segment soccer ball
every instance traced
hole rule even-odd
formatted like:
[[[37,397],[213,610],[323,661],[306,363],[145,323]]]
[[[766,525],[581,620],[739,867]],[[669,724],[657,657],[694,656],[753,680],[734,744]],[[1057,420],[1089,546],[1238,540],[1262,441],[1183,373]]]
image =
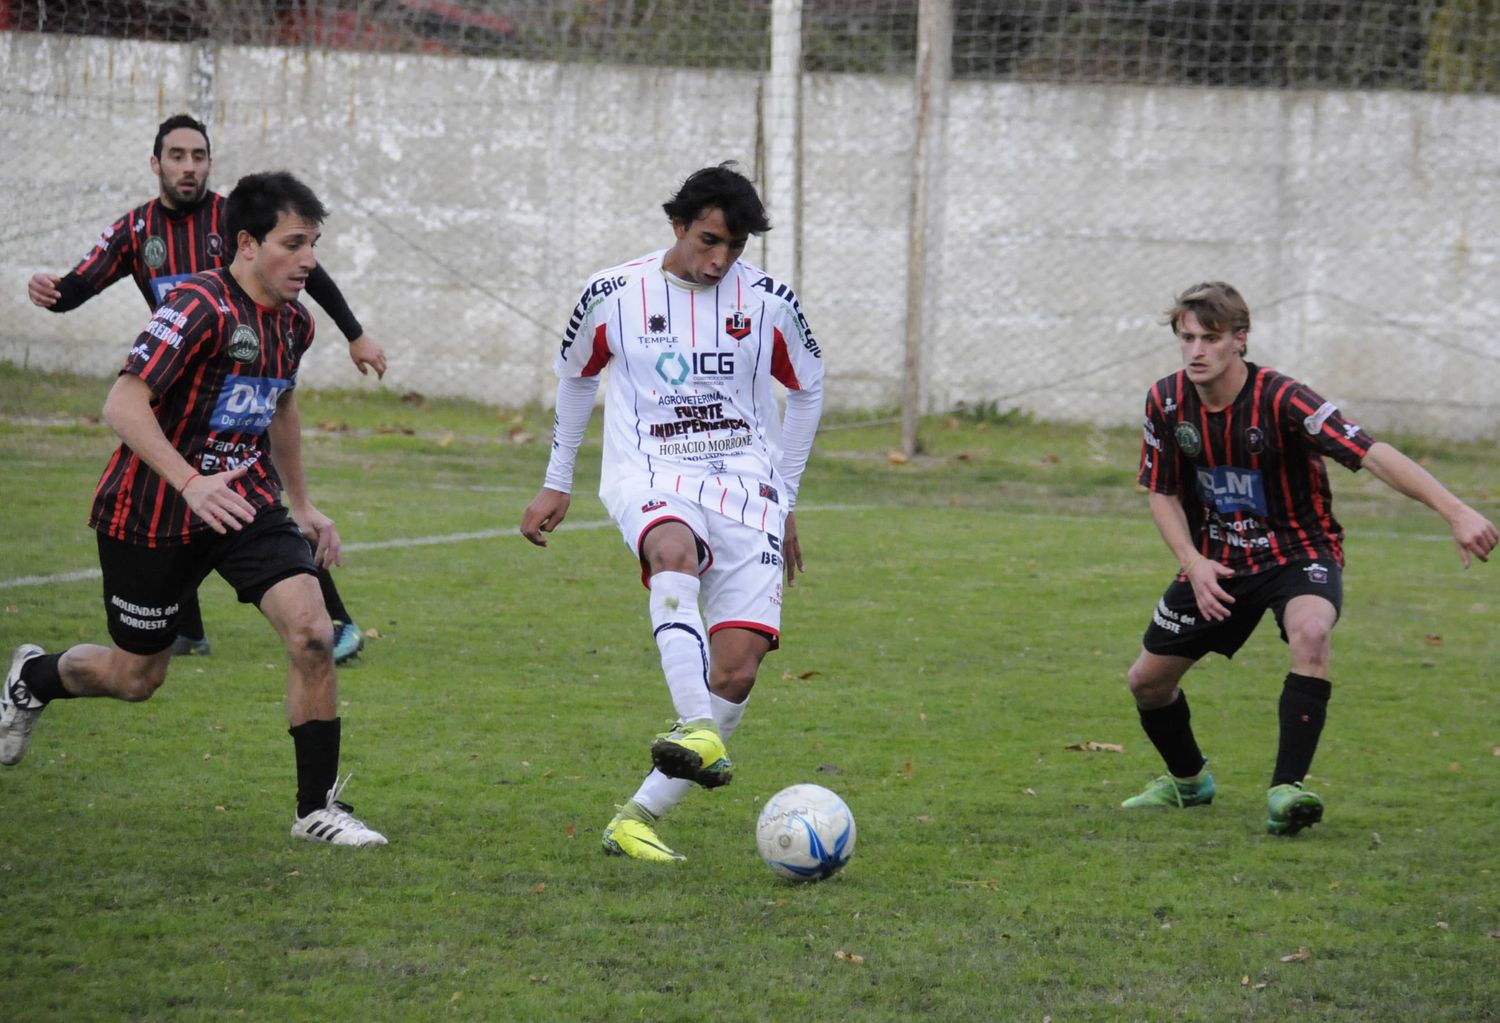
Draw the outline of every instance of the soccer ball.
[[[772,871],[785,878],[802,881],[814,881],[830,877],[844,867],[854,853],[856,830],[853,815],[842,799],[829,789],[813,784],[797,784],[781,790],[765,804],[757,822],[756,835],[759,855]]]

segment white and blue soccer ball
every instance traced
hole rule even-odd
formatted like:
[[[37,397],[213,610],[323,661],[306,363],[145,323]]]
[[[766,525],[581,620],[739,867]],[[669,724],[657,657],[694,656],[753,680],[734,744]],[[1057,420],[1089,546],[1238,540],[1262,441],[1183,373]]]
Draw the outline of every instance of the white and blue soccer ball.
[[[849,808],[838,795],[826,788],[813,784],[797,784],[781,790],[766,803],[757,821],[756,836],[759,855],[773,872],[790,880],[813,881],[828,878],[842,869],[853,855],[856,836],[855,820]]]

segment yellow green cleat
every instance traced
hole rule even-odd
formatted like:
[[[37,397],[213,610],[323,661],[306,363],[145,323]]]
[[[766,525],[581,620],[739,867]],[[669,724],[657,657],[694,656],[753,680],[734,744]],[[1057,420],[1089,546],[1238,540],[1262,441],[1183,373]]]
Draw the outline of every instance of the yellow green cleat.
[[[705,788],[715,788],[730,783],[733,775],[733,766],[723,742],[715,728],[704,725],[679,725],[672,730],[658,736],[651,748],[652,761],[656,769],[669,777],[690,780]]]
[[[628,816],[623,810],[612,819],[603,832],[602,843],[604,852],[609,855],[621,855],[645,861],[667,863],[683,861],[686,857],[667,846],[660,838],[650,824]]]
[[[1168,775],[1159,776],[1141,793],[1122,802],[1122,808],[1182,808],[1211,804],[1217,789],[1211,774],[1205,770],[1193,778],[1181,779]]]

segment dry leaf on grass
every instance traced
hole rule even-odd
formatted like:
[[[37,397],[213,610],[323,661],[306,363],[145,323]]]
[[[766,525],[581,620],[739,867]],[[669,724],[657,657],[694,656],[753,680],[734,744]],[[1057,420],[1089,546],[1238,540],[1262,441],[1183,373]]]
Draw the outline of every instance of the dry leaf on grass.
[[[1424,642],[1429,646],[1441,646],[1443,642],[1442,636],[1438,634],[1433,634],[1429,633],[1424,635]]]
[[[864,957],[858,954],[846,952],[845,950],[839,949],[834,954],[835,959],[852,963],[852,964],[859,965],[864,963]]]
[[[1121,744],[1090,741],[1075,743],[1065,746],[1065,750],[1073,751],[1104,752],[1121,753],[1125,752],[1125,747]]]
[[[1304,962],[1311,959],[1312,955],[1306,947],[1299,947],[1295,952],[1282,956],[1279,960],[1284,963],[1299,962]]]
[[[537,882],[531,886],[530,891],[533,894],[540,894],[544,892],[546,888],[546,882]]]
[[[904,453],[898,450],[892,449],[887,454],[887,459],[889,463],[897,465],[906,464],[910,461],[909,457]]]
[[[783,672],[782,678],[785,680],[807,680],[822,674],[821,671],[814,670],[798,673],[794,673],[788,670]]]

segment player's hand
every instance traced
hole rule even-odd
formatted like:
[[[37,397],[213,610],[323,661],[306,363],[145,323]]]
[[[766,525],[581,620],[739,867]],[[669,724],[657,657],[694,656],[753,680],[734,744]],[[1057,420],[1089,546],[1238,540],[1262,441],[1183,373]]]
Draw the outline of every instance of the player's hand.
[[[781,549],[785,577],[788,587],[794,587],[797,573],[805,571],[801,549],[793,514],[789,513],[786,518],[783,530]]]
[[[1450,525],[1465,569],[1471,565],[1471,555],[1484,562],[1488,562],[1488,557],[1497,545],[1497,528],[1480,513],[1465,504]]]
[[[1222,621],[1228,619],[1231,613],[1230,605],[1234,604],[1236,599],[1221,587],[1220,580],[1233,577],[1233,570],[1217,562],[1204,558],[1199,558],[1192,563],[1185,574],[1187,581],[1191,584],[1200,615],[1211,621]]]
[[[377,378],[382,379],[387,367],[386,355],[382,347],[367,334],[363,334],[349,343],[349,355],[354,364],[362,375],[367,375],[369,369],[373,368],[377,373]]]
[[[554,530],[565,518],[570,505],[570,494],[543,487],[524,511],[518,531],[535,545],[545,547],[548,542],[545,534]]]
[[[39,307],[50,308],[56,304],[62,295],[59,289],[61,278],[56,275],[43,272],[38,272],[31,277],[28,282],[28,297],[33,304]]]
[[[314,545],[314,562],[320,568],[326,568],[332,565],[342,565],[341,539],[332,519],[322,513],[308,501],[299,506],[291,509],[292,516],[301,531]]]
[[[244,497],[230,487],[231,483],[245,476],[250,467],[242,466],[226,472],[213,474],[194,474],[180,492],[192,511],[218,534],[225,534],[230,529],[239,530],[255,518],[255,509]]]

